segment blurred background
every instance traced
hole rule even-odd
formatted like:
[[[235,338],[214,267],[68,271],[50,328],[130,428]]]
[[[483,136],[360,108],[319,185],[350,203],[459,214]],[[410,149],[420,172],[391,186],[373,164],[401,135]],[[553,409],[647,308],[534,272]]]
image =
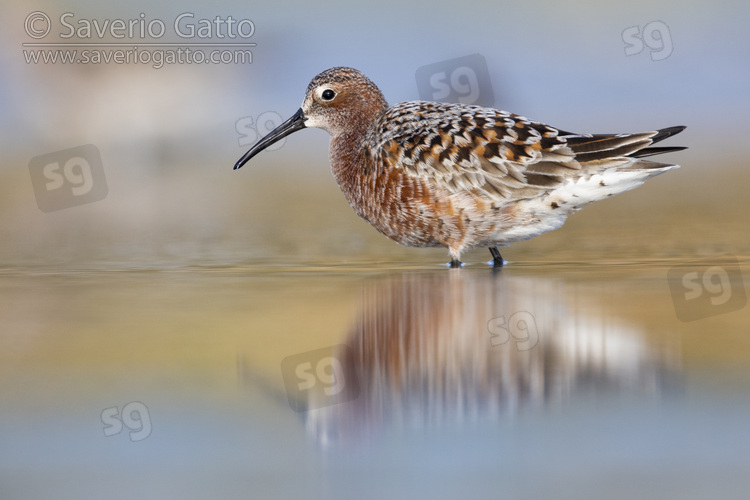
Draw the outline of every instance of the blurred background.
[[[482,94],[478,101],[568,130],[591,133],[640,131],[681,124],[689,127],[668,145],[688,145],[690,150],[664,158],[683,166],[633,192],[583,211],[567,223],[595,224],[597,239],[613,220],[623,225],[670,219],[666,224],[642,228],[646,237],[668,237],[672,251],[728,252],[724,238],[749,221],[740,204],[746,184],[743,133],[749,111],[747,59],[750,41],[746,28],[750,12],[737,0],[716,5],[637,1],[615,6],[586,2],[481,3],[430,5],[391,2],[355,7],[345,3],[300,4],[283,8],[264,2],[183,3],[167,6],[148,3],[37,2],[33,7],[12,0],[2,5],[2,78],[0,82],[2,161],[0,168],[0,262],[7,264],[109,266],[116,263],[146,266],[245,262],[281,254],[290,259],[334,254],[339,258],[404,251],[360,221],[348,207],[329,173],[327,133],[313,128],[293,135],[279,148],[261,155],[240,172],[230,168],[257,138],[298,109],[310,78],[329,66],[346,65],[360,69],[379,86],[390,103],[428,97],[419,94],[418,69],[433,64],[432,75],[457,67],[453,60],[478,53],[484,59],[492,95]],[[147,43],[251,42],[252,64],[145,64],[105,62],[85,64],[26,62],[50,47],[21,46],[25,43],[126,43],[124,47],[98,47],[102,50],[132,50],[142,39],[99,37],[94,26],[88,38],[78,36],[85,23],[120,20],[164,23],[166,34]],[[107,188],[98,201],[44,213],[40,210],[30,177],[31,159],[88,144],[98,147]],[[201,20],[250,19],[254,30],[249,38],[217,38],[228,29],[225,23],[190,39],[175,34],[174,21],[185,12],[179,28],[184,35]],[[24,30],[29,15],[40,10],[50,19],[49,35],[34,39]],[[566,246],[556,231],[530,243],[518,244],[519,254]],[[470,81],[458,79],[448,97],[435,86],[434,96],[448,100],[471,97],[471,90],[460,91]],[[43,30],[45,20],[36,19],[30,29]],[[137,51],[177,49],[173,47],[147,48],[141,45]],[[408,250],[406,255],[425,255],[425,250]],[[439,249],[429,258],[444,259]],[[436,78],[448,83],[451,75]]]
[[[750,11],[741,0],[713,3],[638,0],[615,4],[596,2],[381,2],[354,6],[349,2],[118,2],[5,0],[0,6],[0,484],[0,498],[459,498],[743,498],[749,488],[750,334],[746,282],[750,252],[746,142],[750,112]],[[356,67],[374,80],[390,103],[416,99],[474,102],[510,111],[567,130],[585,133],[637,132],[683,124],[687,129],[663,145],[690,148],[661,158],[683,167],[649,180],[644,186],[585,208],[560,229],[502,250],[510,265],[492,274],[485,249],[466,252],[464,269],[446,270],[446,250],[401,248],[355,217],[329,172],[327,133],[314,129],[299,131],[235,172],[232,165],[256,140],[298,110],[308,83],[321,70],[342,65]],[[188,44],[200,62],[217,49],[227,63],[196,62],[183,51]],[[62,62],[64,51],[88,52],[89,62]],[[164,25],[163,37],[140,37],[140,30]],[[153,59],[178,49],[183,62]],[[146,62],[106,60],[127,53]]]

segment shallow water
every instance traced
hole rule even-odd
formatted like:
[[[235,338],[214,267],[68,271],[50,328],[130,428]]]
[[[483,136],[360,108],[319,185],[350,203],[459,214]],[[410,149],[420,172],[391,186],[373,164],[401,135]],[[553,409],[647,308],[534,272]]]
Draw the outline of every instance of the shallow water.
[[[678,2],[623,2],[616,5],[522,4],[452,11],[467,22],[450,24],[437,5],[392,8],[322,9],[319,2],[290,10],[261,2],[229,4],[212,14],[203,1],[148,7],[145,20],[163,19],[168,29],[179,12],[196,12],[197,18],[247,18],[258,24],[253,65],[29,65],[20,59],[31,9],[13,0],[2,3],[3,37],[3,158],[0,162],[0,500],[176,498],[326,499],[641,498],[745,498],[750,490],[750,309],[747,305],[750,253],[747,154],[740,132],[747,127],[746,55],[750,32],[740,2],[672,9]],[[331,65],[351,64],[367,71],[392,103],[419,98],[419,71],[447,58],[452,79],[462,53],[483,57],[495,105],[574,131],[621,132],[684,124],[689,128],[664,145],[690,147],[658,159],[683,165],[635,189],[585,208],[558,230],[502,250],[510,265],[496,273],[487,267],[487,250],[467,251],[463,270],[448,270],[445,249],[400,249],[356,217],[331,177],[326,131],[300,131],[237,172],[230,169],[276,113],[281,120],[296,110],[311,75]],[[94,145],[98,155],[83,155],[105,173],[75,207],[64,193],[76,183],[67,172],[63,191],[42,180],[39,158],[56,156],[61,165],[82,144]],[[105,3],[93,7],[87,2],[64,2],[77,21],[127,19],[139,12]],[[550,57],[550,46],[565,45],[567,57]],[[642,53],[627,55],[641,42]]]
[[[659,177],[637,190],[600,202],[571,217],[561,229],[501,250],[509,266],[493,272],[486,249],[468,251],[463,269],[447,269],[445,249],[401,249],[356,218],[331,178],[309,182],[297,171],[280,165],[229,178],[215,171],[182,177],[173,171],[160,182],[128,184],[127,179],[103,201],[45,214],[19,189],[5,188],[0,238],[0,498],[459,498],[726,498],[743,496],[750,486],[746,472],[750,464],[750,310],[747,306],[750,216],[744,205],[745,171],[729,169],[719,185],[696,175]],[[7,187],[29,182],[19,174]]]
[[[314,265],[259,263],[235,266],[102,270],[7,268],[0,273],[0,379],[3,401],[0,411],[1,498],[454,498],[458,497],[655,498],[739,497],[749,489],[750,321],[740,267],[747,277],[748,258],[656,259],[616,263],[543,261],[515,262],[498,272],[479,262],[457,270],[397,257],[386,260]],[[685,298],[698,284],[704,296]]]

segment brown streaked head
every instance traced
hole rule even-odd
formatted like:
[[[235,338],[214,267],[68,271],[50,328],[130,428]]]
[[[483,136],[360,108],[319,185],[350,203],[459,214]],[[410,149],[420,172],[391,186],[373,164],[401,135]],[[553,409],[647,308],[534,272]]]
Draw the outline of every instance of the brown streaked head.
[[[234,166],[235,170],[240,168],[258,153],[283,138],[298,130],[308,127],[322,128],[330,133],[332,137],[348,134],[364,134],[367,129],[388,106],[381,92],[373,82],[356,69],[344,67],[335,67],[322,72],[313,79],[308,86],[301,108],[289,119],[273,130],[252,147]]]

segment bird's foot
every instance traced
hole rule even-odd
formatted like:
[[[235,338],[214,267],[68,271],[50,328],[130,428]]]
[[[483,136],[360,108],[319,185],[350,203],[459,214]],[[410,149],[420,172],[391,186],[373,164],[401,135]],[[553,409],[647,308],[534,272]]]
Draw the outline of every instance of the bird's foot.
[[[494,268],[499,268],[504,266],[506,262],[502,257],[500,253],[496,247],[488,247],[492,255],[493,259],[491,262]]]

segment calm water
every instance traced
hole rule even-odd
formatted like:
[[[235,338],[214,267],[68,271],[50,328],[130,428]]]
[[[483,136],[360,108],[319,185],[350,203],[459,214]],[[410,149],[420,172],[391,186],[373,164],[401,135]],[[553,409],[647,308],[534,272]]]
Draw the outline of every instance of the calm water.
[[[19,169],[0,201],[0,499],[196,498],[365,498],[742,498],[750,488],[750,310],[747,306],[750,246],[745,170],[734,169],[715,184],[709,168],[659,177],[637,190],[600,202],[571,217],[562,229],[502,250],[511,265],[493,273],[486,250],[466,252],[464,269],[449,270],[444,249],[401,249],[355,217],[330,177],[310,183],[288,165],[264,166],[233,177],[222,167],[193,176],[173,171],[158,183],[121,179],[106,200],[43,214],[32,200],[26,173]]]
[[[0,272],[0,387],[0,496],[4,498],[460,498],[742,498],[750,488],[750,434],[746,428],[750,411],[750,316],[740,269],[748,276],[747,258],[661,259],[614,263],[516,262],[496,273],[480,262],[455,271],[432,263],[403,260],[312,266],[271,264],[196,268],[85,271],[8,268]]]
[[[77,20],[137,19],[138,12],[120,2],[63,2],[64,11],[12,0],[1,3],[3,49],[0,185],[0,500],[55,499],[517,499],[745,499],[750,491],[750,310],[747,304],[750,263],[747,151],[740,132],[747,128],[747,60],[749,8],[738,1],[678,8],[678,2],[546,3],[541,17],[538,3],[483,3],[478,9],[413,5],[321,9],[320,1],[285,9],[262,2],[225,2],[216,12],[193,0],[144,9],[145,20],[163,19],[168,29],[179,13],[196,12],[195,19],[246,18],[257,24],[253,65],[182,64],[156,69],[144,64],[26,64],[24,19],[39,8],[54,21],[69,10]],[[559,230],[502,250],[511,265],[497,273],[485,266],[487,250],[466,252],[464,269],[448,270],[444,249],[401,249],[357,218],[329,174],[328,135],[320,129],[301,132],[237,172],[230,170],[273,114],[286,118],[297,108],[310,76],[331,65],[352,64],[371,75],[392,103],[418,98],[419,69],[477,52],[486,60],[495,105],[574,131],[621,132],[684,124],[689,128],[665,145],[691,148],[659,159],[683,165],[635,190],[586,207]],[[32,163],[85,144],[97,147],[107,184],[95,180],[90,202],[62,209],[67,197],[33,174]],[[564,45],[570,57],[550,57],[550,46]],[[643,40],[641,54],[628,53]]]

